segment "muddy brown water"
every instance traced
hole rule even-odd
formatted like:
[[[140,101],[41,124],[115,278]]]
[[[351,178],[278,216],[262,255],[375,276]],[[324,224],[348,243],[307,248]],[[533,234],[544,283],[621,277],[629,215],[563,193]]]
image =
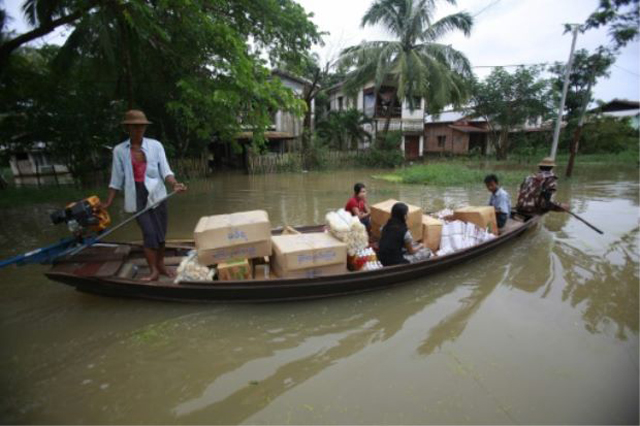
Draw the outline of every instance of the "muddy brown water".
[[[155,423],[276,424],[575,423],[638,423],[639,191],[637,168],[581,167],[574,181],[561,181],[558,200],[570,200],[573,209],[606,232],[602,237],[568,215],[548,214],[541,226],[492,253],[451,270],[384,291],[298,303],[252,305],[182,304],[109,298],[83,294],[43,277],[44,265],[0,270],[0,423]],[[372,170],[254,176],[227,174],[191,183],[189,193],[169,201],[171,238],[188,238],[201,215],[261,208],[268,209],[273,225],[323,223],[325,212],[343,205],[355,180],[368,183],[371,202],[394,197],[423,207],[427,211],[463,204],[484,204],[489,196],[481,184],[462,188],[434,188],[387,183],[371,179]],[[69,200],[58,203],[0,210],[0,259],[64,238],[66,230],[49,225],[48,211]],[[133,225],[114,236],[115,240],[138,239],[140,233]],[[111,209],[116,219],[122,218],[120,203]]]

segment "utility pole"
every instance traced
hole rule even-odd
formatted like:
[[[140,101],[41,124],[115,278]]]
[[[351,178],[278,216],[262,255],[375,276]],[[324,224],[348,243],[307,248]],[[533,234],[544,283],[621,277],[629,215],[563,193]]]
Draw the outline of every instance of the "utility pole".
[[[558,116],[554,132],[551,154],[551,158],[555,159],[556,155],[560,132],[567,91],[568,90],[569,78],[572,66],[574,53],[578,32],[580,28],[580,24],[571,24],[572,28],[573,38],[569,58],[565,69],[563,86],[561,99],[558,112]]]

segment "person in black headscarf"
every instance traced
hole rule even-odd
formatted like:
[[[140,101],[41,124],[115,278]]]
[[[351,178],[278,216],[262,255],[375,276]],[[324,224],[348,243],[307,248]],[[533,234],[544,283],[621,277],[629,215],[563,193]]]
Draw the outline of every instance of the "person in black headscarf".
[[[391,216],[386,225],[382,229],[379,245],[378,257],[383,266],[388,266],[412,263],[412,259],[419,260],[426,259],[430,255],[427,253],[419,257],[413,256],[421,252],[426,251],[422,244],[414,245],[413,239],[409,231],[406,223],[408,211],[408,207],[405,203],[398,202],[392,207]]]

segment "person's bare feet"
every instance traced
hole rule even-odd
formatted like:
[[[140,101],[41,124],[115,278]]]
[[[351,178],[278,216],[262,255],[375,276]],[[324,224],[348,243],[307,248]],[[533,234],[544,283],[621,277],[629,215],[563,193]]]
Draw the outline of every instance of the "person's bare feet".
[[[157,271],[155,271],[150,274],[146,276],[141,278],[140,280],[144,282],[148,282],[157,281],[159,277],[159,272]]]
[[[165,265],[161,265],[163,266],[158,267],[158,272],[160,272],[160,275],[164,275],[165,277],[174,278],[176,277],[176,273],[171,269],[167,268]]]

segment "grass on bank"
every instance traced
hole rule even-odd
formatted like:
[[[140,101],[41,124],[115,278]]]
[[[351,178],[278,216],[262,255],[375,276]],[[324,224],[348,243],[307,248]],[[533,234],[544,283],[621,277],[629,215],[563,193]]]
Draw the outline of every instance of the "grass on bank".
[[[509,170],[491,171],[473,168],[466,164],[452,163],[434,163],[436,164],[417,165],[397,170],[392,173],[377,175],[372,176],[375,178],[391,182],[440,186],[453,186],[483,183],[484,177],[490,173],[495,173],[498,177],[501,184],[516,184],[520,183],[526,174],[521,170]]]
[[[106,199],[106,189],[102,189],[98,191],[94,189],[85,189],[74,186],[66,185],[54,186],[56,185],[44,185],[40,187],[35,187],[28,186],[20,187],[10,186],[4,190],[0,190],[0,208],[8,208],[34,204],[51,203],[59,204],[61,208],[65,206],[70,202],[77,201],[92,195],[98,195],[101,200]]]

